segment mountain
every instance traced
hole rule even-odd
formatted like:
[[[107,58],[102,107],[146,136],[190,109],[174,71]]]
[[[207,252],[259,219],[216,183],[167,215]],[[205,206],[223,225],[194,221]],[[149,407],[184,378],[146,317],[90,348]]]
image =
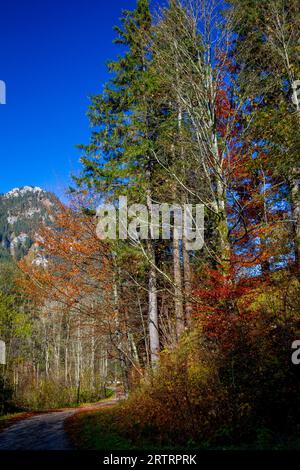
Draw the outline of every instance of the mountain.
[[[11,258],[18,260],[27,254],[33,244],[33,240],[41,224],[42,223],[51,224],[51,211],[58,207],[59,201],[53,193],[45,191],[38,187],[26,186],[21,188],[16,188],[4,194],[0,195],[0,259]]]

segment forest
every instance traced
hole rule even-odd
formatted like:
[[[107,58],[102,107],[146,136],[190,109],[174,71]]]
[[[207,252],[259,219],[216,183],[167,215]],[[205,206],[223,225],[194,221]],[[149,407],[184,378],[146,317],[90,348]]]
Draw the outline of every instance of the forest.
[[[214,448],[299,449],[300,390],[299,386],[300,354],[294,351],[300,344],[300,248],[300,0],[169,0],[154,6],[147,0],[137,0],[135,11],[123,10],[120,25],[115,28],[116,59],[108,63],[111,79],[91,98],[88,113],[91,128],[90,141],[79,145],[81,169],[68,190],[68,202],[49,207],[50,224],[41,224],[35,234],[34,249],[17,261],[2,257],[0,276],[0,316],[1,338],[6,343],[7,363],[1,371],[1,411],[3,415],[19,410],[42,410],[96,402],[118,391],[123,397],[120,404],[106,411],[81,414],[70,424],[70,432],[80,448],[103,448],[103,433],[119,436],[118,448],[169,447],[210,449]],[[124,234],[118,225],[115,237],[99,236],[99,222],[107,207],[120,213],[123,197],[132,209],[128,211],[129,223],[136,216],[136,231]],[[177,237],[176,209],[189,205],[196,230],[201,230],[201,247],[191,247],[186,231]],[[153,227],[137,216],[143,206],[152,215],[155,205],[170,205],[169,237],[164,237],[161,225],[153,237]],[[202,207],[203,227],[198,227],[195,206]],[[33,262],[37,254],[44,262]]]

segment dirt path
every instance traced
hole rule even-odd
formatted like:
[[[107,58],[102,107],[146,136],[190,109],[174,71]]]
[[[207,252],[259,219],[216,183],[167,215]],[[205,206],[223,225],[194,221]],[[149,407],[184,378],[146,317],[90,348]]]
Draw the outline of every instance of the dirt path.
[[[89,407],[81,408],[75,408],[66,410],[51,412],[21,420],[11,426],[0,433],[0,450],[72,450],[73,448],[64,429],[64,423],[66,419],[76,413],[100,408],[113,405],[117,402],[116,398],[108,401],[96,404]]]

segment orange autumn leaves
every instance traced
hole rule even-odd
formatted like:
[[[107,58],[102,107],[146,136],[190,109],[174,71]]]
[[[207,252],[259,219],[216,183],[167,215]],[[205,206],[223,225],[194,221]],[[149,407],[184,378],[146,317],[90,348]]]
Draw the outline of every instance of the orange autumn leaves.
[[[95,222],[94,218],[61,205],[58,212],[53,215],[54,221],[51,227],[43,226],[36,237],[35,251],[43,257],[45,266],[35,264],[35,252],[23,260],[18,264],[25,275],[21,281],[25,289],[32,299],[39,305],[50,299],[58,302],[65,307],[66,311],[75,306],[80,305],[80,310],[88,315],[92,302],[83,302],[84,299],[100,296],[104,305],[109,306],[112,283],[111,258],[107,246],[96,237]]]

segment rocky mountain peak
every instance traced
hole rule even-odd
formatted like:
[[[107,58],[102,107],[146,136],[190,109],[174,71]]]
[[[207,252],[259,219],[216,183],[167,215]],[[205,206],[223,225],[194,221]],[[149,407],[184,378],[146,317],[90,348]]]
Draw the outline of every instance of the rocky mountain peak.
[[[0,257],[12,257],[15,259],[19,259],[26,255],[33,244],[34,237],[42,223],[51,224],[52,220],[51,211],[53,211],[59,202],[54,194],[46,191],[39,187],[33,186],[25,186],[20,188],[15,188],[4,194],[0,195]]]
[[[3,197],[7,199],[12,197],[16,197],[23,196],[29,193],[37,194],[44,193],[45,193],[45,191],[39,187],[27,186],[26,186],[19,188],[15,188],[4,194]]]

